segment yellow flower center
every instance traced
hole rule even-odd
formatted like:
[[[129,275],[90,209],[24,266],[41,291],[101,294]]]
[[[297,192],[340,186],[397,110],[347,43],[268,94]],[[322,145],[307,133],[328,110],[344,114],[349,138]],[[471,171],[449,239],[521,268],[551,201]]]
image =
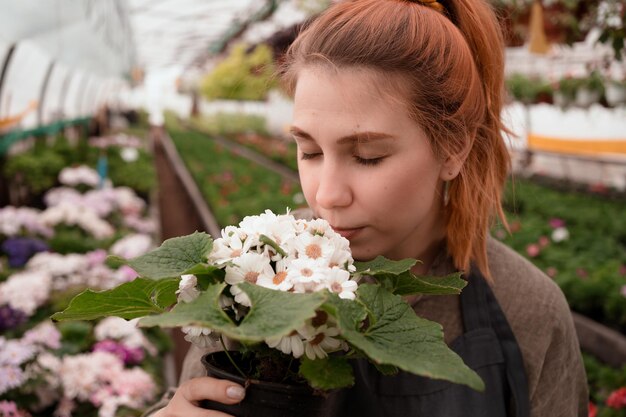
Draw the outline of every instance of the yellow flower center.
[[[287,275],[287,272],[283,271],[282,272],[278,272],[273,278],[273,280],[272,280],[275,285],[278,285],[284,281]]]
[[[260,273],[252,271],[249,272],[248,271],[244,277],[245,281],[255,284],[257,280]]]
[[[316,259],[322,256],[322,251],[321,247],[317,244],[309,244],[305,249],[306,256],[312,259]]]

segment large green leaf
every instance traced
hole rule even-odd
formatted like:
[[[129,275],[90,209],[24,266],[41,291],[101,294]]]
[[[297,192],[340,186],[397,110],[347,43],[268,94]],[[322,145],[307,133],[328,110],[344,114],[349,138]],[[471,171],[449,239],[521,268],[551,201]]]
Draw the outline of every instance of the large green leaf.
[[[354,382],[353,368],[348,362],[348,358],[337,356],[333,356],[322,359],[311,360],[307,358],[303,359],[299,370],[300,374],[306,379],[313,388],[328,390],[342,388],[352,386]]]
[[[355,262],[356,272],[366,274],[364,275],[390,274],[397,275],[410,270],[418,261],[414,259],[405,259],[397,261],[391,260],[379,255],[374,260],[366,262]]]
[[[208,255],[212,248],[212,238],[207,234],[203,232],[196,232],[189,235],[169,239],[164,241],[160,247],[146,254],[126,261],[140,276],[155,279],[161,279],[169,277],[178,276],[188,273],[207,273],[212,271],[216,268],[205,264]]]
[[[467,285],[467,281],[460,278],[461,272],[454,273],[443,277],[429,276],[416,276],[409,272],[406,272],[398,275],[384,274],[375,276],[375,279],[381,283],[386,289],[395,294],[401,295],[424,294],[442,295],[459,294],[463,288]]]
[[[315,316],[315,312],[326,299],[325,293],[297,294],[269,289],[244,282],[238,286],[249,296],[252,306],[240,324],[235,324],[219,307],[219,296],[223,290],[225,284],[218,284],[210,285],[205,292],[195,300],[189,303],[178,304],[169,313],[143,318],[139,325],[150,326],[175,327],[193,325],[206,327],[217,331],[230,338],[245,342],[260,342],[267,338],[283,336],[302,326],[306,320]]]
[[[130,319],[156,313],[163,313],[166,308],[175,303],[176,299],[175,293],[178,288],[179,278],[171,278],[156,281],[144,278],[137,278],[132,281],[121,285],[113,289],[97,292],[90,290],[84,291],[72,299],[68,307],[62,312],[57,312],[51,318],[58,321],[69,320],[91,320],[108,316],[118,316],[126,319]]]
[[[379,286],[364,283],[358,290],[358,300],[363,303],[369,314],[370,326],[364,331],[359,332],[355,323],[349,320],[350,314],[341,314],[338,323],[344,337],[376,363],[396,366],[404,371],[435,379],[441,379],[465,385],[477,390],[484,390],[484,383],[478,375],[464,364],[461,358],[448,348],[443,339],[443,331],[439,324],[418,317],[410,306],[397,295],[392,294]]]

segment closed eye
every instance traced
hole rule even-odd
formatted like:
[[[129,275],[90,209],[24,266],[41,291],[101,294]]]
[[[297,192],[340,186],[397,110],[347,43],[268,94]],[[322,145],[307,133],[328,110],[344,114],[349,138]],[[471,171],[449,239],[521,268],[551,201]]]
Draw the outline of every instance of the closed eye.
[[[370,158],[368,159],[360,157],[354,154],[354,158],[359,164],[367,166],[373,166],[377,165],[382,162],[385,158],[385,157]]]

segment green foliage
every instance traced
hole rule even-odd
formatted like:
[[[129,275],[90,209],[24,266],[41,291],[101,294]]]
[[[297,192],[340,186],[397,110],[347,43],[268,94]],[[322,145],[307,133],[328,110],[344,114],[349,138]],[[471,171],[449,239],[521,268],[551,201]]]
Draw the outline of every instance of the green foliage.
[[[175,293],[178,288],[179,278],[175,278],[155,280],[142,278],[137,278],[130,282],[122,284],[112,289],[98,292],[88,289],[72,299],[68,307],[62,312],[55,313],[51,318],[56,321],[79,320],[92,320],[108,316],[115,316],[127,319],[131,319],[155,313],[161,313],[176,301]]]
[[[149,277],[153,279],[160,279],[179,276],[190,272],[198,265],[203,266],[211,250],[213,242],[210,236],[203,232],[196,232],[190,235],[182,237],[177,237],[165,240],[159,248],[141,256],[127,261],[128,265],[132,267],[139,275]]]
[[[51,188],[56,185],[58,174],[66,165],[65,161],[62,156],[58,154],[52,149],[46,149],[39,152],[26,152],[10,157],[7,162],[4,168],[4,175],[8,178],[14,179],[25,184],[32,193],[37,194],[41,193]]]
[[[267,128],[265,118],[259,115],[252,115],[241,113],[215,113],[217,114],[206,116],[201,116],[194,118],[189,121],[191,125],[201,130],[205,133],[209,135],[230,136],[237,133],[248,132],[256,133],[262,135],[269,135]]]
[[[495,232],[503,241],[526,257],[541,269],[553,277],[563,290],[572,309],[598,321],[622,331],[626,329],[626,298],[620,293],[626,282],[625,270],[626,260],[626,219],[623,200],[612,201],[589,195],[567,191],[559,191],[518,179],[513,183],[509,183],[505,197],[505,207],[514,230],[510,236],[501,230]],[[550,239],[553,229],[549,223],[554,217],[563,220],[570,236],[567,240],[555,242]],[[534,256],[530,256],[526,250],[529,245],[538,245],[541,236],[547,244]]]
[[[286,207],[295,208],[302,204],[304,200],[297,200],[298,196],[302,198],[300,187],[285,180],[278,174],[236,155],[220,146],[203,134],[176,129],[168,125],[168,130],[178,151],[185,162],[220,225],[236,224],[247,215],[253,215],[269,209],[277,213],[285,212]]]
[[[537,77],[529,77],[523,74],[516,73],[506,79],[506,86],[511,95],[517,100],[523,103],[530,104],[540,101],[547,101],[552,99],[553,90],[551,84],[547,81]]]
[[[618,411],[605,406],[605,403],[611,392],[621,387],[626,387],[626,365],[619,368],[610,367],[602,363],[591,355],[583,353],[583,358],[587,375],[590,395],[590,401],[594,403],[598,408],[598,416],[603,417],[608,417],[612,416],[619,417],[624,415]]]
[[[297,146],[293,140],[271,136],[267,130],[265,119],[257,115],[219,113],[212,116],[203,116],[189,120],[190,126],[210,136],[219,135],[245,146],[263,155],[296,171],[298,170],[297,161]]]
[[[306,358],[302,361],[299,372],[310,384],[313,388],[325,390],[347,387],[354,385],[354,381],[353,368],[345,357],[330,356],[324,359],[311,360]]]
[[[218,64],[213,71],[203,79],[201,87],[202,94],[209,99],[258,100],[264,100],[268,92],[274,84],[273,75],[275,70],[271,50],[267,45],[259,45],[250,53],[246,53],[246,46],[241,44],[234,47],[229,56]]]
[[[406,259],[398,261],[392,261],[387,259],[382,256],[379,256],[373,260],[368,262],[356,262],[355,265],[359,273],[375,278],[381,285],[393,294],[401,295],[424,294],[460,294],[461,290],[466,286],[467,282],[460,278],[461,273],[456,273],[443,277],[437,277],[415,276],[409,270],[418,262],[414,259]]]
[[[110,290],[96,293],[89,289],[75,297],[65,311],[53,315],[54,320],[90,320],[111,315],[119,316],[127,319],[144,316],[139,325],[164,327],[193,326],[206,327],[234,340],[246,344],[262,342],[267,339],[287,336],[313,318],[322,310],[334,317],[343,338],[356,350],[387,371],[397,368],[420,375],[467,385],[476,390],[485,389],[482,380],[444,343],[441,325],[417,317],[414,310],[402,298],[377,285],[365,284],[358,288],[356,301],[344,300],[326,291],[300,294],[274,290],[243,282],[237,285],[249,298],[251,306],[242,319],[227,312],[219,301],[228,285],[224,282],[209,283],[193,301],[176,304],[170,311],[166,309],[176,301],[178,278],[162,279],[167,275],[207,269],[205,264],[207,252],[211,247],[211,240],[206,234],[194,234],[166,241],[162,246],[147,254],[129,261],[144,275],[150,273],[156,277],[139,278]],[[305,362],[302,367],[304,375],[314,387],[335,388],[352,384],[353,379],[345,358],[326,359],[314,366]],[[404,275],[415,261],[393,262],[380,258],[369,264],[368,273],[378,272],[388,275]]]

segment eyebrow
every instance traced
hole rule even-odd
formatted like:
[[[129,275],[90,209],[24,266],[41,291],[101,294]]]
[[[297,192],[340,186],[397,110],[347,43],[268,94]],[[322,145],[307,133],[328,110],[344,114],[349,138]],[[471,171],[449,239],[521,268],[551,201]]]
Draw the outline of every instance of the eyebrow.
[[[364,143],[373,141],[378,140],[387,139],[391,139],[395,136],[386,133],[374,132],[358,132],[353,134],[343,137],[337,140],[337,144],[342,144],[356,141],[360,143]],[[298,136],[306,140],[314,141],[314,138],[310,134],[299,128],[295,126],[290,126],[290,133],[294,135]]]

